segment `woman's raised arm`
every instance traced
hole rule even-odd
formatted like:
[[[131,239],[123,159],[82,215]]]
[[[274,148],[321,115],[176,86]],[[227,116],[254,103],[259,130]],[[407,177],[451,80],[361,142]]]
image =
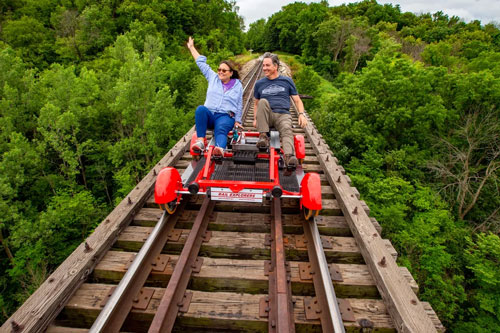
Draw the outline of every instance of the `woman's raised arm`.
[[[196,49],[194,45],[194,41],[192,37],[190,36],[188,40],[187,44],[186,44],[192,55],[195,60],[200,56],[199,52]]]

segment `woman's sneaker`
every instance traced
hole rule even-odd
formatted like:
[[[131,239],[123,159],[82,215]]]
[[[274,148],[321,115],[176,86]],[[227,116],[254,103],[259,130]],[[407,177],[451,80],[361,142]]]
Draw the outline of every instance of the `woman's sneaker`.
[[[205,149],[205,146],[203,140],[197,140],[191,147],[194,153],[202,154]]]
[[[213,156],[215,157],[222,158],[224,156],[224,152],[223,148],[219,147],[215,147],[213,151]]]

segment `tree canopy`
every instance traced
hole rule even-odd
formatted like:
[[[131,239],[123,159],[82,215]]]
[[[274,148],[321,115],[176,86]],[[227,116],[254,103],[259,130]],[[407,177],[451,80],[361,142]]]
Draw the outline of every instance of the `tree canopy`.
[[[185,46],[188,36],[193,35],[199,48],[212,62],[244,51],[242,21],[233,2],[221,0],[213,1],[108,1],[22,0],[24,1],[0,1],[0,191],[0,240],[2,247],[0,254],[0,316],[3,322],[89,234],[97,225],[194,123],[195,103],[203,103],[206,84]]]
[[[409,268],[419,285],[421,299],[429,301],[446,327],[452,332],[490,332],[500,330],[499,294],[500,286],[496,274],[499,269],[500,256],[496,251],[500,243],[500,136],[499,25],[492,23],[484,25],[477,21],[467,23],[457,17],[449,17],[442,12],[418,14],[402,12],[398,6],[378,4],[375,0],[367,0],[329,8],[327,1],[307,5],[299,2],[285,6],[266,20],[260,20],[250,26],[246,46],[259,51],[282,51],[294,70],[294,77],[299,92],[315,97],[304,102],[317,127],[348,172],[355,185],[382,226],[383,235],[391,239],[399,254],[399,262]],[[290,31],[302,32],[291,37]]]

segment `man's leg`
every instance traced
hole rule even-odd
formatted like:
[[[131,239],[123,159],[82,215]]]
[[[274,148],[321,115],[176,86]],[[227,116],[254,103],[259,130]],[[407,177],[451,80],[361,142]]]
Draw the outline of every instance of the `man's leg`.
[[[294,147],[293,137],[292,122],[292,116],[289,114],[280,114],[276,113],[272,115],[275,117],[274,122],[275,126],[279,131],[283,146],[283,150],[285,155],[285,163],[290,167],[297,167],[298,161],[295,156]]]
[[[271,116],[272,112],[272,110],[269,103],[266,99],[260,99],[258,103],[257,114],[257,131],[261,133],[265,133],[269,132],[269,126],[272,126],[271,122],[272,118]]]
[[[285,155],[294,155],[293,131],[292,128],[292,117],[290,114],[286,114],[274,113],[274,124],[277,130],[279,131],[282,142]]]
[[[269,140],[267,136],[267,132],[269,132],[269,126],[272,126],[272,111],[268,101],[265,99],[260,99],[258,103],[257,110],[257,131],[260,133],[259,140],[257,143],[257,148],[267,148],[269,145]]]

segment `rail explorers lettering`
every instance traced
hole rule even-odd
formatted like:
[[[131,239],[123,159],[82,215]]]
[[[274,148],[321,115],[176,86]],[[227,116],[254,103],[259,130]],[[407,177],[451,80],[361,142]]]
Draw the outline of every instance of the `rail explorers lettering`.
[[[256,194],[252,193],[228,193],[222,192],[218,195],[226,197],[232,197],[249,198],[255,198]]]

